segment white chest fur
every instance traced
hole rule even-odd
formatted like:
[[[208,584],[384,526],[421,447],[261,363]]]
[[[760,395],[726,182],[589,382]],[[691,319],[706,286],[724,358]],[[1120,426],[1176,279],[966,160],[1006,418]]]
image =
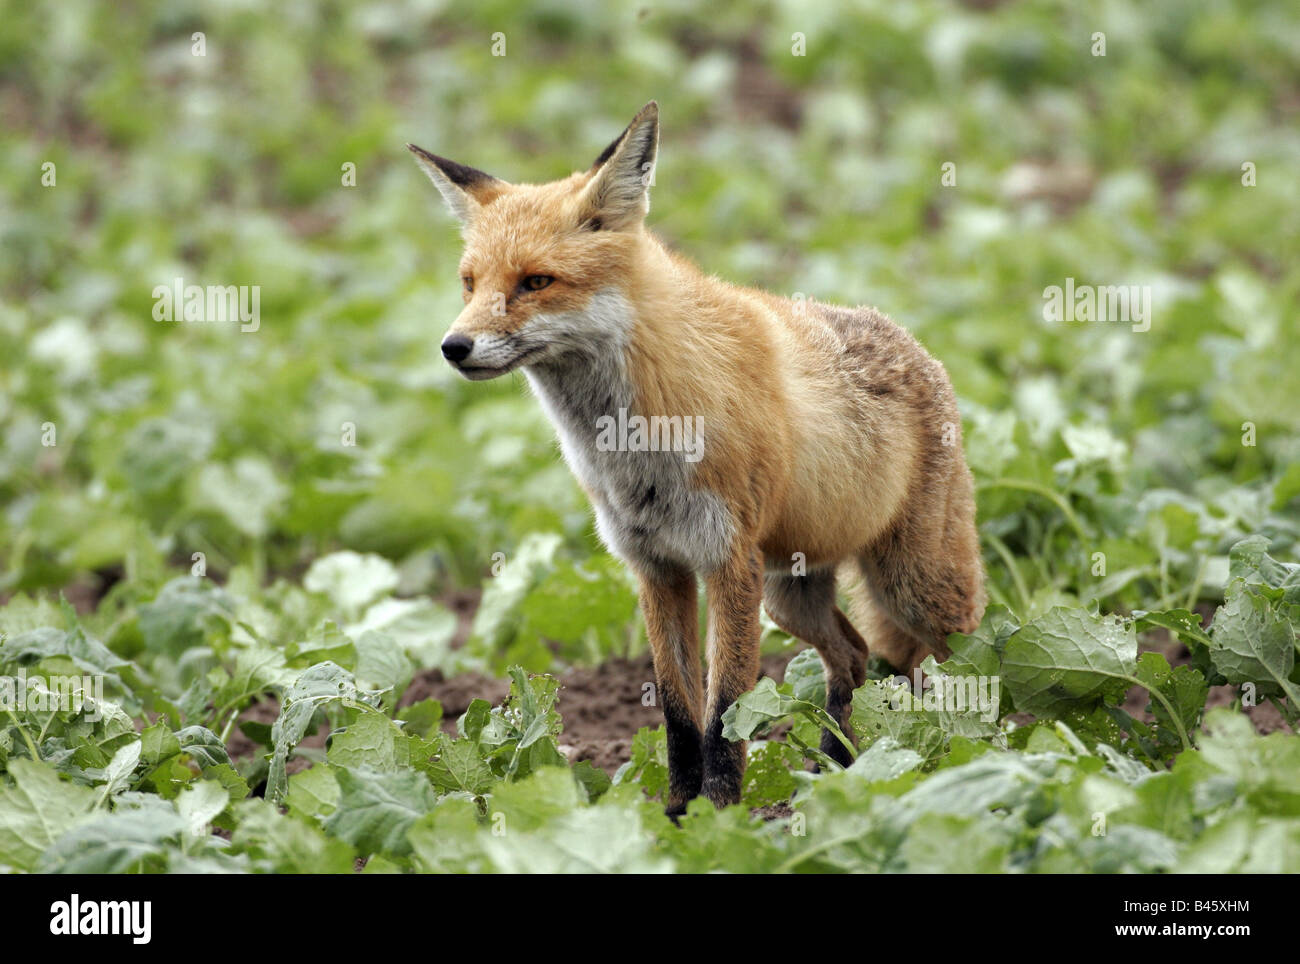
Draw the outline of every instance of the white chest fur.
[[[635,446],[609,445],[608,428],[625,426],[629,415],[686,419],[691,413],[633,413],[633,393],[626,366],[626,347],[633,320],[631,307],[619,293],[603,292],[593,297],[585,312],[537,319],[562,339],[566,351],[559,359],[525,369],[530,385],[556,428],[563,454],[573,472],[591,493],[600,537],[610,550],[635,566],[657,568],[670,563],[704,573],[719,567],[728,555],[733,532],[730,514],[719,496],[692,484],[699,448],[674,447],[645,450]]]

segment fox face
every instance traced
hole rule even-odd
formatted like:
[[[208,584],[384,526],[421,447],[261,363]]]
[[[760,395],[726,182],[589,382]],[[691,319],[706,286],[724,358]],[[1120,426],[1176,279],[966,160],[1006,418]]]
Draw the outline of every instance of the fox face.
[[[472,380],[490,379],[521,367],[571,361],[603,341],[626,338],[629,313],[611,309],[630,281],[648,207],[648,192],[658,147],[658,107],[651,101],[587,171],[544,185],[513,184],[411,145],[407,145],[461,224],[465,247],[459,268],[465,306],[441,343],[444,356],[461,375]]]

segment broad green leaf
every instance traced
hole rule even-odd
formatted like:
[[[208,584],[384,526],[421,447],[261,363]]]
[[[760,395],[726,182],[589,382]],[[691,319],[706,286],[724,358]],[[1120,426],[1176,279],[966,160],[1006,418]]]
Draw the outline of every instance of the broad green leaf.
[[[302,672],[285,695],[280,714],[272,729],[273,749],[267,787],[267,798],[279,803],[287,789],[287,776],[285,768],[289,753],[304,737],[317,711],[326,707],[358,703],[361,698],[352,675],[336,664],[326,662],[312,665]]]
[[[146,647],[151,651],[179,657],[187,650],[207,644],[211,635],[228,632],[234,617],[234,605],[225,592],[208,579],[186,576],[174,579],[166,584],[152,601],[141,607],[139,613],[139,628]]]
[[[1231,684],[1254,684],[1261,696],[1285,695],[1293,706],[1300,704],[1300,687],[1289,681],[1296,662],[1296,631],[1288,619],[1277,611],[1266,598],[1247,589],[1229,592],[1227,601],[1218,609],[1212,624],[1210,654],[1214,666]]]
[[[337,808],[325,821],[326,832],[342,839],[356,848],[361,854],[388,853],[400,856],[411,851],[405,833],[415,821],[434,808],[436,799],[433,789],[423,774],[410,770],[385,772],[366,767],[334,769],[341,793]]]
[[[342,840],[328,836],[317,827],[295,818],[281,815],[274,806],[263,800],[253,799],[238,804],[236,810],[238,821],[231,842],[236,851],[248,854],[264,866],[268,872],[280,874],[347,874],[353,871],[355,856],[351,847]]]
[[[352,767],[367,766],[387,772],[394,772],[407,766],[410,760],[409,746],[410,738],[391,720],[378,710],[362,705],[350,711],[350,718],[343,729],[332,732],[328,758],[330,763],[337,767]]]
[[[1133,681],[1137,656],[1137,644],[1133,626],[1114,616],[1095,616],[1083,610],[1056,607],[1027,624],[1009,638],[1002,655],[1001,672],[1003,681],[1018,709],[1044,716],[1058,715],[1073,703],[1116,699]]]
[[[869,681],[853,693],[850,724],[856,735],[860,747],[866,749],[882,739],[889,739],[892,743],[915,752],[927,761],[935,759],[942,751],[946,737],[934,714],[925,712],[915,701],[909,690],[899,688],[891,680]]]
[[[503,836],[483,835],[481,844],[497,870],[503,873],[671,873],[671,863],[654,852],[650,839],[643,831],[638,812],[619,807],[597,806],[571,810],[534,832],[513,834],[508,830]]]
[[[322,821],[336,810],[340,797],[340,788],[334,769],[327,764],[319,764],[306,770],[296,773],[289,778],[289,789],[284,801],[290,812],[301,819]]]
[[[424,769],[432,783],[442,792],[463,792],[474,795],[480,795],[491,789],[496,779],[491,769],[481,756],[477,744],[469,739],[454,740],[445,736],[439,736],[436,753]]]
[[[42,854],[37,870],[42,873],[89,874],[115,874],[140,870],[148,864],[159,870],[166,868],[168,850],[179,847],[177,842],[188,826],[185,819],[169,807],[128,810],[102,815],[68,830]]]
[[[346,614],[353,615],[360,613],[365,606],[395,589],[400,581],[397,568],[381,556],[372,553],[362,554],[347,549],[318,558],[313,562],[303,579],[303,585],[308,591],[325,594]]]
[[[783,681],[791,686],[794,698],[825,708],[825,668],[820,657],[815,649],[810,648],[801,651],[794,656],[786,666]]]
[[[176,798],[175,803],[178,812],[185,822],[188,833],[192,836],[203,836],[209,832],[210,825],[230,802],[230,794],[219,782],[204,780],[193,784]]]
[[[884,736],[877,739],[864,751],[860,754],[847,771],[871,782],[887,782],[915,769],[923,764],[924,758],[918,753],[901,745],[892,737]]]
[[[56,771],[42,763],[25,759],[10,760],[8,770],[13,784],[0,785],[0,862],[24,870],[34,870],[40,854],[66,831],[87,819],[96,800],[96,793],[90,789],[61,779]]]

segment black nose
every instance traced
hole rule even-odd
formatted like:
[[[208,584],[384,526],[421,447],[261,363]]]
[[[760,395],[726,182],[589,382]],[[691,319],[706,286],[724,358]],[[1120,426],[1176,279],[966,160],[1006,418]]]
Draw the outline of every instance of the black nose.
[[[452,362],[460,362],[469,356],[473,347],[473,340],[465,335],[458,333],[448,334],[441,344],[441,349],[445,358]]]

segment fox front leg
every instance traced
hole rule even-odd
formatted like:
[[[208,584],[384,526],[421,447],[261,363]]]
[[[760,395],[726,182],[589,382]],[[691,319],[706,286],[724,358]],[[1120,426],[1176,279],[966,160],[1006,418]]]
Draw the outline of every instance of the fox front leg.
[[[670,782],[666,812],[673,817],[683,814],[688,802],[700,794],[703,773],[700,717],[702,684],[698,632],[697,589],[696,576],[685,568],[658,568],[640,574],[641,605],[652,650],[659,700],[665,716]]]
[[[748,547],[706,576],[709,621],[708,644],[709,672],[703,750],[704,775],[703,794],[717,806],[722,807],[740,802],[746,743],[727,740],[722,733],[722,715],[733,702],[756,684],[759,670],[760,610],[762,595],[762,559],[756,547]]]

